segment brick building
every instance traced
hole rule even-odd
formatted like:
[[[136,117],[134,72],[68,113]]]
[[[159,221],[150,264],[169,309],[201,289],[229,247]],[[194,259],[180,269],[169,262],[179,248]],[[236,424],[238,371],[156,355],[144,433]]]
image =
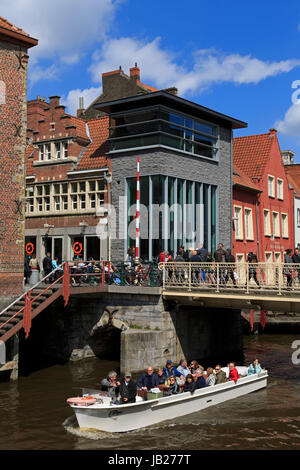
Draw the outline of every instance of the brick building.
[[[232,244],[233,252],[238,262],[242,262],[246,260],[246,255],[251,251],[258,254],[259,245],[258,242],[259,238],[258,229],[258,216],[259,218],[258,204],[259,198],[262,191],[257,184],[252,181],[240,168],[234,165],[233,172],[233,205],[232,209],[233,219],[233,237]]]
[[[38,41],[29,36],[26,32],[0,17],[0,75],[1,81],[0,128],[1,141],[0,164],[0,201],[1,207],[0,230],[0,296],[2,301],[18,294],[22,289],[24,273],[24,190],[26,134],[27,108],[27,79],[28,49],[37,45]]]
[[[271,129],[269,133],[235,138],[233,148],[233,158],[235,171],[245,175],[248,181],[247,199],[245,191],[235,190],[233,207],[234,223],[234,234],[233,238],[234,254],[242,261],[250,251],[254,251],[261,262],[270,262],[283,261],[283,251],[294,246],[293,191],[290,186],[286,175],[278,141],[276,129]],[[250,185],[254,191],[250,192]]]

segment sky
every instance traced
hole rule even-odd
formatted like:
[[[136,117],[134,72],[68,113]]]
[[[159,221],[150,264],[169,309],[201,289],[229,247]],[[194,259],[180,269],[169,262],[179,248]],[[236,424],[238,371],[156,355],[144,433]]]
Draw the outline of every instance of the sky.
[[[76,114],[79,96],[83,96],[85,108],[101,93],[101,74],[121,67],[126,74],[136,61],[141,70],[141,81],[157,88],[176,86],[180,96],[248,123],[247,129],[234,131],[234,136],[238,136],[269,132],[269,128],[277,128],[280,148],[295,152],[295,162],[300,162],[300,3],[293,0],[288,2],[263,0],[250,2],[215,0],[211,3],[200,0],[153,0],[149,2],[139,0],[0,0],[0,15],[20,27],[39,40],[39,45],[29,51],[28,99],[34,99],[38,95],[47,97],[58,94],[68,113]]]

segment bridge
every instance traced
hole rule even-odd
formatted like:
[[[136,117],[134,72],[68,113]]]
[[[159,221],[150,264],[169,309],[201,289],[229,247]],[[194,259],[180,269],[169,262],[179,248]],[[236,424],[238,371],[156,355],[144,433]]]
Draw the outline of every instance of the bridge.
[[[241,311],[252,327],[258,321],[264,326],[268,312],[300,312],[300,296],[299,265],[294,264],[268,263],[179,263],[175,262],[129,266],[124,263],[101,262],[83,263],[65,262],[35,285],[31,287],[0,313],[0,372],[9,366],[13,370],[11,377],[19,372],[16,359],[19,355],[19,341],[24,342],[29,336],[33,319],[46,310],[45,315],[37,325],[47,324],[46,330],[43,325],[31,339],[39,342],[40,349],[58,348],[58,355],[63,351],[68,351],[65,359],[82,354],[93,344],[91,353],[100,357],[104,350],[115,352],[119,350],[121,370],[141,371],[149,363],[158,368],[167,357],[177,361],[183,358],[203,358],[212,356],[232,358],[242,350],[242,332]],[[15,336],[23,327],[25,335]],[[68,313],[63,312],[68,305]]]
[[[32,320],[60,296],[64,298],[66,306],[70,296],[77,296],[89,294],[99,294],[107,292],[124,293],[132,292],[137,293],[137,289],[143,287],[143,291],[162,295],[163,299],[170,300],[180,305],[236,309],[246,309],[280,311],[300,313],[300,266],[296,264],[268,263],[186,263],[177,262],[160,263],[157,270],[152,263],[128,268],[124,263],[114,264],[108,261],[94,262],[94,269],[83,270],[71,262],[64,262],[62,266],[43,278],[38,284],[30,288],[0,313],[0,341],[5,342],[15,334],[23,327],[28,338]],[[88,262],[81,265],[92,265]]]

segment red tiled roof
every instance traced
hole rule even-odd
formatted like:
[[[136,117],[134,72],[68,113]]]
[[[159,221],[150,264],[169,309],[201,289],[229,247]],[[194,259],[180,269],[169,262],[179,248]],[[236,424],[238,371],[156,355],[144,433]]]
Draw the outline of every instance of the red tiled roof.
[[[93,120],[87,122],[91,140],[91,143],[87,146],[82,155],[74,170],[76,169],[76,171],[81,170],[94,169],[103,167],[107,165],[106,154],[109,149],[108,143],[109,131],[109,116],[105,116],[100,118]]]
[[[144,84],[138,80],[136,82],[143,87],[152,92],[158,91],[158,89],[145,84]]]
[[[85,121],[79,118],[72,116],[71,115],[70,124],[76,126],[76,132],[77,136],[82,138],[84,139],[88,139],[89,141],[89,137],[87,134],[86,125]]]
[[[264,172],[265,167],[268,161],[273,143],[276,138],[276,134],[272,133],[268,133],[264,134],[241,137],[233,138],[233,160],[234,164],[243,169],[244,173],[250,178],[257,177],[262,177]]]
[[[0,17],[0,27],[2,27],[14,32],[16,32],[18,33],[29,37],[29,34],[24,31],[20,28],[11,23],[2,17]]]
[[[300,196],[300,164],[295,164],[293,165],[285,165],[284,169],[289,183],[292,186],[296,193],[299,198]]]
[[[233,171],[233,185],[240,186],[244,188],[259,192],[261,192],[261,189],[239,168],[235,165],[234,164]]]

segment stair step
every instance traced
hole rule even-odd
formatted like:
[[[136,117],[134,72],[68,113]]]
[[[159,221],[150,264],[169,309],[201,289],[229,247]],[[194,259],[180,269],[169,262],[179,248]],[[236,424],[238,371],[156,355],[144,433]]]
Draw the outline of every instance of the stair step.
[[[12,318],[9,316],[0,316],[0,325],[8,321],[12,322],[10,323],[15,323],[15,324],[19,322],[21,318],[19,316]]]

